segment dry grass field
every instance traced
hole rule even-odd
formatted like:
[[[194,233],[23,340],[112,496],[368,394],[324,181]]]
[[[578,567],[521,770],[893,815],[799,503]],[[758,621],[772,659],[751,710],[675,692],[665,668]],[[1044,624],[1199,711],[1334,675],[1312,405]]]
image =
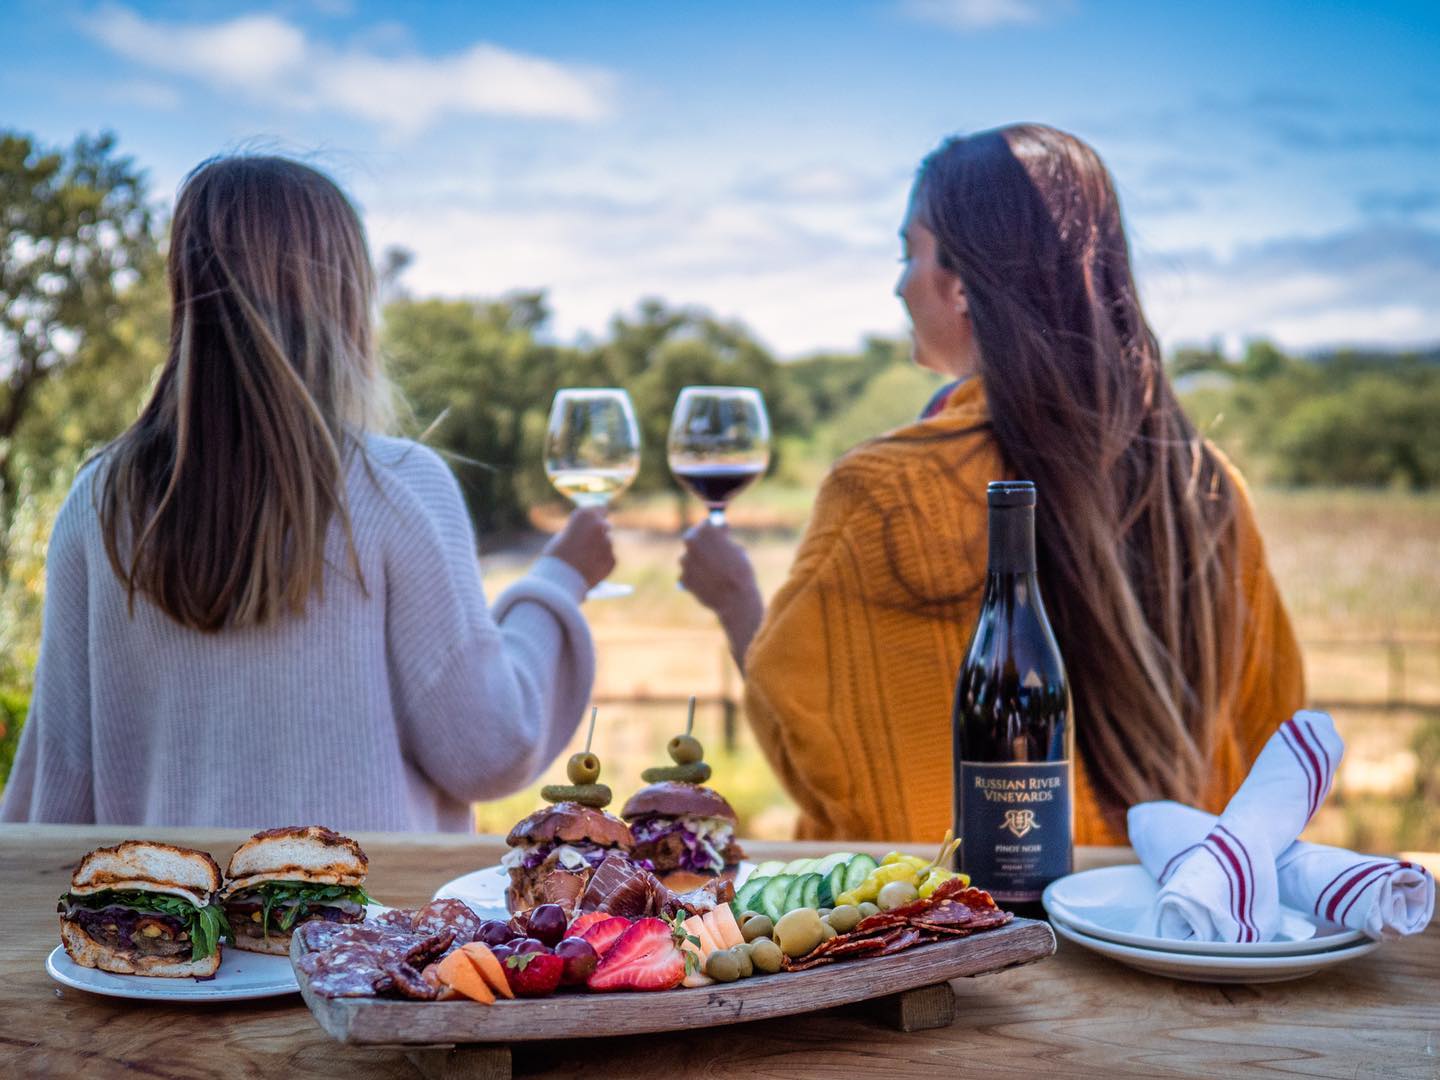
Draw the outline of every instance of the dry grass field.
[[[1386,493],[1257,491],[1255,496],[1270,559],[1305,650],[1311,700],[1329,704],[1349,744],[1336,795],[1310,830],[1312,838],[1366,847],[1440,849],[1440,807],[1435,806],[1440,747],[1440,498]],[[710,615],[674,585],[679,551],[673,503],[628,501],[617,512],[618,580],[635,585],[632,597],[586,604],[599,645],[598,699],[602,714],[596,744],[618,801],[640,784],[639,771],[662,760],[664,742],[683,723],[685,695],[739,698],[740,682]],[[793,826],[794,811],[739,717],[731,750],[725,750],[723,708],[709,703],[698,712],[697,727],[721,786],[744,819],[745,833],[785,839]],[[767,596],[784,580],[808,507],[804,493],[778,485],[748,493],[732,510],[732,523],[749,550]],[[501,832],[538,803],[538,787],[476,809],[481,829]],[[492,594],[523,569],[532,552],[504,551],[486,555],[485,574]],[[552,769],[551,782],[563,773],[563,760]]]

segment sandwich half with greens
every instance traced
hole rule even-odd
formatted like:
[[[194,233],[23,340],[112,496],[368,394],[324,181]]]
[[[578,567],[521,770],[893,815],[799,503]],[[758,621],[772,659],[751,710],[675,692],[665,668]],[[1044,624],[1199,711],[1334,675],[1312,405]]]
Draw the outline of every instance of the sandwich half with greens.
[[[228,933],[223,909],[215,900],[222,883],[219,867],[210,855],[197,850],[151,841],[129,841],[88,853],[72,875],[70,890],[59,901],[61,940],[70,958],[80,965],[113,973],[168,977],[208,977],[215,974],[221,960],[221,937]]]
[[[254,952],[288,954],[293,931],[304,922],[318,920],[343,923],[362,922],[370,899],[362,886],[368,870],[368,858],[357,843],[324,827],[311,825],[273,829],[255,834],[238,848],[229,860],[222,899],[231,930],[231,942],[235,948]]]

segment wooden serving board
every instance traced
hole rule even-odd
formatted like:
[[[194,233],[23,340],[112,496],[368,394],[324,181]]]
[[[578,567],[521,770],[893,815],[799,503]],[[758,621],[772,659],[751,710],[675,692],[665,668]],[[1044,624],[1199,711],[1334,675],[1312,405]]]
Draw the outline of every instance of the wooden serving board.
[[[303,971],[295,971],[304,1000],[323,1029],[340,1042],[353,1044],[420,1045],[514,1042],[638,1034],[699,1028],[804,1013],[898,994],[1040,960],[1053,954],[1057,945],[1049,923],[1018,918],[1000,928],[923,945],[891,956],[855,958],[801,972],[758,975],[732,983],[651,993],[612,993],[564,992],[547,998],[503,1000],[489,1006],[465,1000],[422,1002],[375,998],[325,998],[313,992]],[[298,934],[294,940],[295,954],[301,948]]]

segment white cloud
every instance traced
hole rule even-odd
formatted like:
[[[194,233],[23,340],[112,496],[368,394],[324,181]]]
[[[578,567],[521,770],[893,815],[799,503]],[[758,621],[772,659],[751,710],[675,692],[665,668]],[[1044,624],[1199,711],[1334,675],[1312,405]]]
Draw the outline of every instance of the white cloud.
[[[444,56],[381,53],[363,46],[336,48],[311,39],[296,25],[271,14],[250,14],[215,23],[173,23],[147,19],[124,7],[109,5],[97,10],[83,29],[114,52],[152,70],[183,76],[222,91],[240,93],[265,104],[304,110],[332,110],[374,122],[402,135],[416,134],[446,115],[497,115],[590,121],[609,114],[614,79],[608,72],[560,63],[481,42]]]
[[[1038,23],[1046,20],[1053,5],[1045,0],[901,0],[900,11],[913,20],[962,31],[980,30],[1003,25],[1021,25]]]
[[[1316,237],[1282,238],[1239,249],[1224,259],[1201,251],[1148,262],[1140,277],[1147,310],[1156,331],[1167,345],[1208,341],[1218,336],[1230,342],[1263,335],[1290,349],[1345,345],[1420,346],[1440,340],[1440,310],[1432,301],[1440,292],[1440,233],[1417,227],[1369,225]]]

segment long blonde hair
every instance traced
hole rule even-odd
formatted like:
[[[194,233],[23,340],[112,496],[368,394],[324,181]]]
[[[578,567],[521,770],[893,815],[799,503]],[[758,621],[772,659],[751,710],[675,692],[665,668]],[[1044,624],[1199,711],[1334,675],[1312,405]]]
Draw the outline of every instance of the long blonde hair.
[[[922,221],[936,234],[942,264],[960,276],[967,296],[990,414],[989,428],[1013,474],[1037,484],[1037,552],[1044,595],[1066,663],[1075,704],[1077,741],[1102,807],[1120,829],[1126,806],[1156,797],[1194,801],[1202,790],[1218,723],[1236,683],[1243,619],[1236,551],[1236,491],[1222,464],[1183,413],[1163,368],[1161,350],[1141,310],[1114,186],[1099,156],[1079,139],[1043,125],[1023,124],[947,141],[923,163],[913,196]]]
[[[169,353],[153,394],[136,422],[104,453],[98,504],[108,559],[133,600],[141,592],[179,623],[204,632],[267,623],[285,612],[301,614],[312,593],[323,597],[326,537],[335,518],[344,532],[352,569],[360,575],[346,502],[345,470],[350,454],[363,451],[363,433],[389,423],[389,387],[375,353],[371,306],[376,286],[362,226],[353,206],[332,180],[304,164],[274,156],[233,156],[206,161],[182,185],[172,222],[167,271],[173,304]]]

